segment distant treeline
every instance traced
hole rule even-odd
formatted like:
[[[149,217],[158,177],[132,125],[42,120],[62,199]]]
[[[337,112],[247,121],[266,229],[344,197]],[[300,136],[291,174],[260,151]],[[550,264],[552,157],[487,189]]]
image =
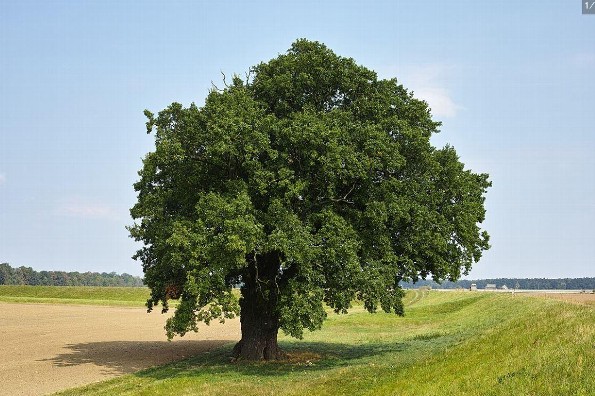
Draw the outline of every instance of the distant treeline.
[[[57,286],[112,286],[135,287],[144,286],[142,278],[128,274],[86,272],[85,273],[57,271],[36,271],[29,267],[12,268],[8,263],[0,263],[0,285],[34,285]],[[473,280],[445,281],[440,284],[431,280],[420,280],[416,283],[406,282],[399,283],[404,288],[418,288],[424,286],[428,286],[432,288],[451,289],[463,288],[468,290],[473,282],[478,288],[483,289],[488,284],[494,284],[499,288],[505,285],[508,289],[542,290],[581,290],[586,289],[591,290],[595,289],[595,277],[585,278],[561,278],[557,279],[535,278],[526,279],[516,278],[506,278]]]
[[[595,289],[595,278],[561,278],[557,279],[535,278],[526,279],[512,278],[487,279],[475,280],[460,280],[455,282],[445,281],[439,284],[431,280],[421,280],[415,283],[405,282],[399,284],[404,288],[417,288],[423,286],[429,286],[433,288],[450,289],[462,288],[469,289],[472,283],[475,283],[479,289],[485,288],[487,284],[494,284],[499,288],[505,285],[508,289],[543,290],[581,290],[586,289],[591,290]]]
[[[7,262],[0,264],[0,285],[34,285],[57,286],[113,286],[134,287],[143,286],[143,280],[139,277],[124,273],[120,275],[114,272],[108,273],[84,272],[86,273],[57,271],[36,271],[29,267],[22,266],[17,268],[12,268]]]

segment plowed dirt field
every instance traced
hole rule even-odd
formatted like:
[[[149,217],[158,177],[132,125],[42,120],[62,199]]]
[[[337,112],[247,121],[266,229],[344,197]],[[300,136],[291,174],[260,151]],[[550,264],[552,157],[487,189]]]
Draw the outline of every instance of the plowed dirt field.
[[[595,294],[591,293],[530,293],[531,296],[541,297],[553,299],[557,299],[569,302],[590,305],[595,305]]]
[[[167,316],[156,311],[148,315],[144,308],[130,308],[39,304],[18,304],[0,303],[0,395],[41,395],[110,378],[195,355],[241,338],[239,320],[229,320],[224,324],[214,323],[209,326],[199,326],[199,333],[192,333],[168,343],[163,328]]]

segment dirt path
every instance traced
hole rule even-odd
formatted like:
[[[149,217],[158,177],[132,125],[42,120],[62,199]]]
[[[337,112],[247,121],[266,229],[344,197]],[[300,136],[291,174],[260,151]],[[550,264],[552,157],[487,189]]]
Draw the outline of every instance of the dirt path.
[[[209,326],[201,326],[198,333],[187,334],[184,338],[167,343],[163,328],[167,316],[156,312],[147,314],[145,309],[112,307],[54,305],[44,304],[14,304],[0,303],[0,395],[41,395],[114,377],[191,356],[239,339],[240,331],[238,320],[227,321],[224,325],[215,322]]]

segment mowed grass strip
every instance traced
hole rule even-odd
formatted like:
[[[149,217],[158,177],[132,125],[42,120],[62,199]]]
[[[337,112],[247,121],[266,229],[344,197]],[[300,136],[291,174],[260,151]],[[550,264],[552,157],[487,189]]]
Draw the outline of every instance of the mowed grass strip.
[[[67,391],[63,395],[300,395],[595,395],[595,313],[592,307],[549,300],[492,293],[418,291],[409,293],[405,301],[409,301],[406,317],[402,318],[382,313],[371,315],[358,306],[346,315],[330,315],[322,330],[308,334],[300,341],[282,337],[282,345],[292,358],[286,362],[258,363],[230,363],[229,355],[232,345],[180,362],[139,372],[109,381]]]
[[[0,301],[12,303],[41,303],[64,304],[100,305],[109,306],[120,306],[143,307],[149,295],[149,289],[144,287],[102,287],[80,286],[24,286],[0,285]]]

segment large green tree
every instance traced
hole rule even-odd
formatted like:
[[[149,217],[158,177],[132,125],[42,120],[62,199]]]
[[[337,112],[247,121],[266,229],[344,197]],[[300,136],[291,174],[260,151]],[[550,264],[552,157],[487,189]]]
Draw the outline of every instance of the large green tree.
[[[181,299],[174,315],[166,323],[168,337],[197,329],[197,323],[240,315],[242,337],[233,350],[236,357],[249,360],[278,359],[284,355],[277,345],[278,329],[299,339],[305,330],[319,330],[326,316],[325,304],[338,312],[347,312],[353,299],[360,299],[371,313],[378,309],[403,315],[401,280],[434,279],[457,279],[477,261],[488,246],[488,234],[479,227],[485,216],[484,195],[490,184],[488,176],[465,170],[453,147],[434,148],[429,139],[441,124],[431,119],[430,108],[395,80],[380,80],[376,73],[332,52],[321,43],[298,39],[284,55],[253,67],[244,81],[239,76],[210,92],[203,106],[172,104],[156,116],[146,110],[148,133],[155,132],[155,151],[146,155],[136,188],[139,200],[130,211],[136,223],[129,228],[132,237],[144,244],[134,257],[143,263],[146,284],[151,288],[148,310],[160,303],[167,312],[169,299]],[[239,302],[232,290],[240,286]]]

